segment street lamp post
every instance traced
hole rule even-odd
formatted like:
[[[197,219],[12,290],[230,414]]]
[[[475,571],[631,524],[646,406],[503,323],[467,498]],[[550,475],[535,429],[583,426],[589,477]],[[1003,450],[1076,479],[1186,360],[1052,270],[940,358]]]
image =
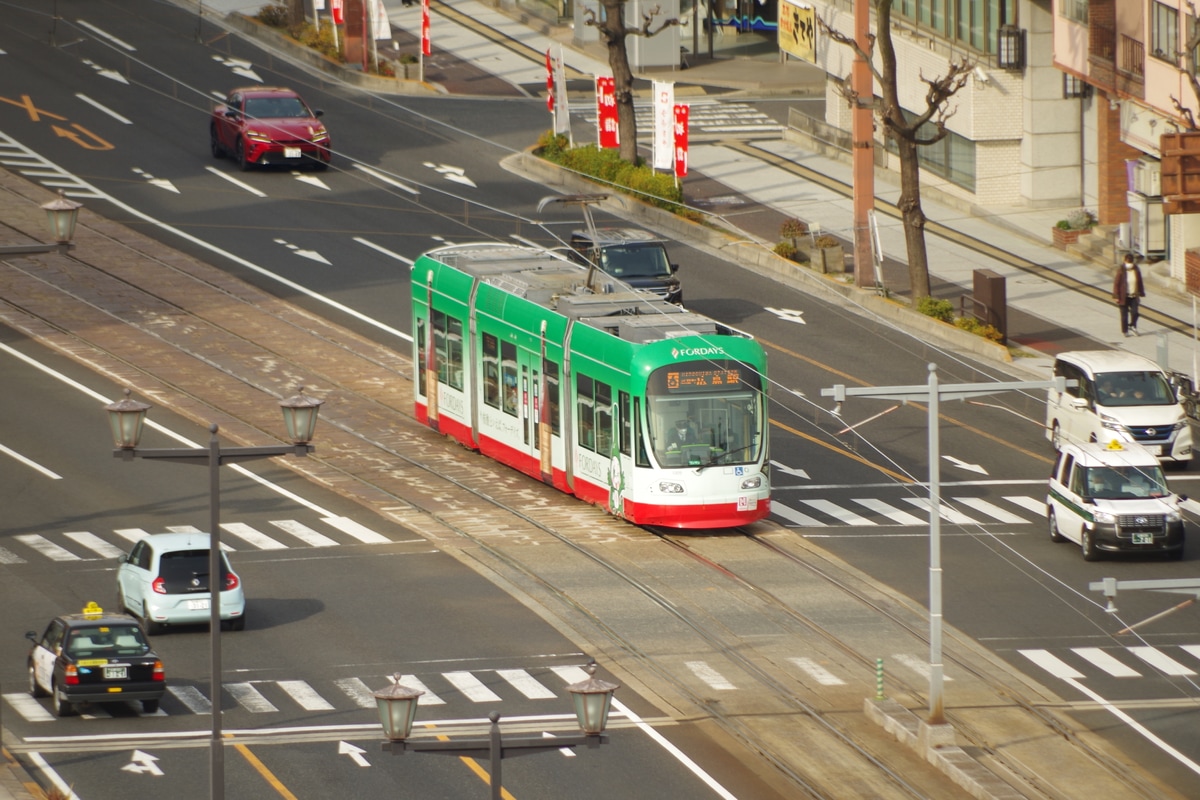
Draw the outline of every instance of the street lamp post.
[[[395,684],[374,694],[387,741],[382,743],[382,750],[398,755],[411,751],[490,759],[490,784],[492,800],[500,800],[502,795],[501,763],[504,758],[583,746],[593,749],[609,741],[605,730],[614,692],[619,686],[595,677],[596,666],[593,661],[587,666],[588,679],[566,686],[574,699],[577,720],[581,733],[569,736],[556,736],[551,739],[540,736],[502,737],[499,725],[500,715],[496,710],[489,714],[490,727],[488,739],[464,739],[453,741],[429,740],[409,740],[416,714],[418,699],[425,692],[400,685],[400,674],[395,675]]]
[[[1060,377],[1047,381],[1001,382],[939,385],[936,363],[928,366],[929,377],[926,385],[847,388],[844,384],[821,390],[821,395],[834,398],[836,404],[834,414],[840,416],[845,398],[853,396],[908,401],[925,401],[928,405],[928,451],[930,524],[929,607],[930,625],[929,726],[945,726],[943,692],[944,666],[942,656],[942,579],[940,525],[941,504],[940,497],[940,465],[939,408],[941,400],[964,399],[1008,391],[1055,388],[1060,393],[1077,382]]]
[[[127,388],[124,399],[107,406],[115,444],[114,457],[128,461],[139,458],[206,466],[209,470],[210,504],[210,555],[209,564],[212,714],[210,793],[211,800],[221,800],[224,796],[224,768],[221,711],[220,576],[220,530],[219,469],[220,465],[287,455],[305,456],[314,451],[311,441],[322,401],[305,395],[301,386],[296,395],[280,402],[288,435],[294,444],[288,446],[222,447],[217,435],[218,425],[210,425],[211,438],[207,447],[139,449],[138,445],[149,404],[133,400]]]
[[[9,255],[29,255],[53,252],[64,254],[74,246],[72,241],[81,204],[66,198],[64,191],[60,189],[57,198],[40,206],[47,212],[48,223],[55,240],[55,244],[17,245],[8,245],[0,246],[0,256]]]

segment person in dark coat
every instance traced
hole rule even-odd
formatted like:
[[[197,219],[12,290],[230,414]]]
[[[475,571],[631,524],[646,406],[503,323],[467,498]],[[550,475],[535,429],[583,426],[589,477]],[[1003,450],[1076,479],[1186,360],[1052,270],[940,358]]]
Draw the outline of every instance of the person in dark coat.
[[[1124,336],[1138,336],[1137,325],[1139,314],[1140,298],[1145,296],[1144,283],[1141,272],[1132,254],[1125,254],[1123,263],[1114,278],[1112,295],[1120,309],[1121,331]]]

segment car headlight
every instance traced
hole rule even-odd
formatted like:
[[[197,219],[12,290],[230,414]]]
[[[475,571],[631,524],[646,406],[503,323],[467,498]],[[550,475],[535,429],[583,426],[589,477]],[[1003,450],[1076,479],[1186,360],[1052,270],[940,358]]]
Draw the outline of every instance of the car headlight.
[[[1111,512],[1096,510],[1093,513],[1094,522],[1107,524],[1116,523],[1117,515]]]
[[[684,490],[682,483],[663,481],[659,483],[659,492],[666,494],[682,494]]]
[[[258,142],[268,143],[272,140],[268,135],[262,132],[251,129],[245,132],[245,134],[248,139]]]
[[[1117,432],[1124,433],[1126,430],[1125,426],[1119,422],[1116,418],[1105,414],[1099,414],[1100,421],[1103,428]]]
[[[762,484],[762,475],[755,475],[742,481],[740,488],[744,490],[751,489],[758,489]]]
[[[1165,516],[1167,523],[1176,523],[1181,521],[1182,517],[1181,512],[1177,510],[1168,511]]]
[[[313,130],[311,137],[314,142],[326,141],[329,137],[327,130],[323,127]]]

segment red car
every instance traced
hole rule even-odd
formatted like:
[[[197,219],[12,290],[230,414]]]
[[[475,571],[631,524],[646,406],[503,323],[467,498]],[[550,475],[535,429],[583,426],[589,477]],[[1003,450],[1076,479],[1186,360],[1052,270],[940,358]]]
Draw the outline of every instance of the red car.
[[[330,137],[326,128],[318,119],[324,112],[312,109],[296,92],[286,88],[244,87],[230,91],[224,104],[214,107],[210,124],[211,150],[215,158],[232,157],[243,171],[257,165],[294,164],[310,164],[319,171],[328,167],[332,156]]]

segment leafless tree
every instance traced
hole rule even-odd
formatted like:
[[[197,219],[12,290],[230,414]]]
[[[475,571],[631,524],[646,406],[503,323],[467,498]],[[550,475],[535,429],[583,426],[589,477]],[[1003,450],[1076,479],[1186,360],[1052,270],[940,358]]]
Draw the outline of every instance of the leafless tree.
[[[860,102],[872,104],[876,114],[882,123],[885,135],[896,143],[900,165],[901,191],[898,205],[901,212],[906,242],[913,303],[931,293],[924,228],[926,221],[921,205],[918,148],[939,142],[949,134],[946,124],[958,108],[949,107],[948,100],[966,84],[974,64],[964,57],[951,62],[945,76],[929,79],[922,73],[919,78],[926,84],[925,108],[911,117],[906,115],[899,101],[897,60],[892,38],[891,13],[893,0],[875,0],[877,35],[870,35],[866,52],[852,38],[832,28],[822,19],[818,18],[818,25],[833,41],[851,48],[867,63],[880,88],[881,98],[858,98],[847,81],[841,86],[841,93],[853,106]],[[872,59],[877,43],[880,63],[877,67]]]
[[[1197,48],[1200,48],[1200,24],[1198,24],[1196,6],[1191,0],[1187,0],[1185,4],[1189,11],[1190,33],[1184,45],[1183,54],[1185,68],[1184,73],[1190,84],[1195,97],[1200,101],[1200,79],[1197,75]],[[1194,130],[1200,129],[1193,113],[1189,107],[1183,105],[1180,99],[1171,94],[1170,98],[1176,110],[1185,121],[1189,129]]]
[[[585,23],[596,28],[601,42],[605,45],[614,79],[615,98],[618,116],[619,157],[632,164],[637,164],[637,128],[634,111],[633,94],[633,76],[629,64],[625,38],[630,35],[652,37],[668,27],[681,24],[678,18],[664,19],[657,28],[653,27],[654,20],[662,12],[659,6],[643,14],[641,28],[631,28],[625,25],[625,7],[628,0],[600,0],[600,5],[604,10],[604,20],[597,20],[594,8],[584,8]]]

